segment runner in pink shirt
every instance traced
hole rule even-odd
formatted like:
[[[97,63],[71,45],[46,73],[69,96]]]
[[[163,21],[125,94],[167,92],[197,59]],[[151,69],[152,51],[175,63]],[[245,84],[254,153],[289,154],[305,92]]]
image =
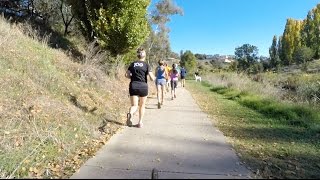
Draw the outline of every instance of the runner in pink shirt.
[[[176,99],[176,90],[178,82],[179,72],[176,68],[176,64],[173,64],[172,67],[171,71],[169,73],[170,78],[171,82],[171,91],[172,101],[175,97]]]

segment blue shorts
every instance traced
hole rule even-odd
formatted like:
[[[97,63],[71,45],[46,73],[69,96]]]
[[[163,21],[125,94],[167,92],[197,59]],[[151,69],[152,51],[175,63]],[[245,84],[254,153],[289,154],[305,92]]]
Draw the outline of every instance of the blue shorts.
[[[157,84],[155,85],[165,86],[166,84],[166,79],[157,79],[155,83]]]

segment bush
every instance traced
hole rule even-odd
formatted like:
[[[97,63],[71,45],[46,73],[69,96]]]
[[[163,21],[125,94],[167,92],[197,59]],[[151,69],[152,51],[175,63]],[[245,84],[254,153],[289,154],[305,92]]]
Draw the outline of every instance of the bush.
[[[308,47],[301,47],[299,48],[294,52],[293,57],[294,61],[298,64],[306,63],[306,62],[311,60],[314,55],[314,53],[312,49]]]
[[[303,98],[301,99],[304,99],[308,101],[314,102],[315,103],[320,102],[320,83],[318,82],[314,82],[310,83],[307,82],[301,85],[297,88],[297,94]]]

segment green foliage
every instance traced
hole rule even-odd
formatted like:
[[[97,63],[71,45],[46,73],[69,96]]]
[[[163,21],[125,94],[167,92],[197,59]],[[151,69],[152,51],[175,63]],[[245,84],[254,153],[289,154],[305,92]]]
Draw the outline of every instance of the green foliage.
[[[134,49],[141,45],[149,34],[148,22],[145,15],[146,15],[148,5],[150,4],[149,0],[132,0],[128,1],[122,0],[112,0],[108,1],[108,5],[99,9],[94,10],[99,19],[89,19],[97,36],[98,42],[100,45],[110,51],[113,56],[127,53],[129,50]]]
[[[201,84],[206,87],[211,87],[211,84],[207,81],[202,81]]]
[[[155,9],[151,11],[151,14],[149,18],[150,24],[151,25],[155,27],[155,31],[151,33],[151,34],[147,40],[144,44],[145,47],[148,47],[150,56],[150,58],[146,60],[148,60],[153,62],[157,62],[160,60],[164,60],[170,57],[174,58],[179,59],[179,55],[176,54],[171,51],[169,36],[170,29],[168,28],[167,24],[170,20],[170,16],[178,14],[183,16],[183,11],[180,7],[175,4],[174,4],[172,0],[161,0],[156,3]]]
[[[137,60],[136,51],[137,50],[132,50],[127,53],[125,55],[123,59],[123,62],[127,65],[128,65],[135,60]]]
[[[289,65],[293,63],[293,52],[301,46],[301,42],[300,33],[302,26],[302,21],[291,19],[293,18],[288,18],[286,24],[285,29],[283,34],[282,43],[282,49],[283,57],[282,61],[284,65]]]
[[[94,10],[99,8],[99,5],[97,4],[101,3],[101,5],[103,5],[103,1],[101,0],[92,1],[80,0],[67,0],[67,3],[71,6],[72,12],[72,13],[75,17],[83,36],[85,37],[87,41],[92,41],[94,38],[95,34],[93,30],[93,28],[90,22],[89,18],[94,19],[96,20],[97,18],[94,13]],[[93,3],[95,2],[96,4]]]
[[[279,66],[281,62],[279,61],[281,61],[279,57],[279,52],[278,47],[279,47],[277,43],[278,43],[276,35],[275,37],[274,35],[271,47],[269,48],[270,62],[270,67],[275,67]]]
[[[231,63],[229,67],[229,70],[232,71],[237,71],[238,67],[237,69],[239,62],[238,61],[235,61],[231,62]]]
[[[318,102],[316,101],[320,101],[320,81],[316,81],[312,82],[304,81],[303,84],[299,85],[297,88],[297,94],[298,94],[304,98],[302,99],[307,99],[316,103]]]
[[[241,70],[246,70],[252,65],[256,62],[257,62],[258,58],[257,56],[258,54],[258,49],[256,46],[248,44],[244,44],[240,47],[237,47],[235,50],[235,51],[236,60],[239,62],[238,67]]]
[[[195,56],[198,60],[202,60],[206,59],[206,54],[200,54],[196,53]]]
[[[320,56],[320,36],[319,38],[320,30],[319,28],[320,24],[320,4],[319,4],[309,12],[310,14],[311,15],[307,16],[307,20],[309,20],[306,32],[308,36],[307,37],[307,42],[311,43],[309,47],[311,47],[315,53],[315,58],[319,58]]]
[[[255,62],[257,63],[252,64],[249,69],[249,72],[253,74],[255,74],[263,72],[264,69],[263,64],[264,63],[259,62]]]
[[[188,51],[185,51],[181,58],[181,63],[180,61],[181,66],[184,66],[186,68],[187,72],[191,72],[194,71],[197,63],[196,57],[194,55],[190,50],[186,50]]]
[[[303,21],[295,20],[291,18],[287,19],[287,20],[283,34],[279,39],[278,44],[278,54],[281,61],[283,65],[290,65],[297,61],[294,53],[301,47],[307,47],[312,49],[314,53],[314,58],[317,59],[320,57],[320,35],[319,37],[320,31],[320,3],[317,6],[308,12],[307,17]],[[270,54],[272,59],[274,55],[273,49],[270,49]],[[271,47],[274,48],[274,40]],[[298,63],[302,63],[299,61],[298,59]]]
[[[314,55],[314,53],[312,49],[308,47],[302,46],[304,47],[300,47],[294,52],[293,57],[295,61],[297,64],[306,63],[308,61],[312,60],[312,58]]]

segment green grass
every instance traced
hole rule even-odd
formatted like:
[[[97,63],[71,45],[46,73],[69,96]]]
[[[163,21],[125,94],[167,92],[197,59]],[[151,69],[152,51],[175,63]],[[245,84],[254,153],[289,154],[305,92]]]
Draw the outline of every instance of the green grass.
[[[224,95],[227,99],[231,100],[235,100],[242,105],[257,111],[268,117],[279,120],[279,122],[284,123],[290,125],[296,125],[307,128],[312,127],[315,123],[319,123],[320,121],[318,112],[307,107],[300,105],[295,105],[282,103],[271,99],[264,98],[264,97],[251,94],[230,88],[219,86],[216,87],[212,87],[211,90],[220,94]]]
[[[187,81],[187,88],[191,91],[201,108],[213,118],[217,126],[224,134],[240,155],[240,157],[249,168],[258,175],[267,178],[316,178],[320,176],[320,153],[319,149],[320,145],[320,135],[318,114],[309,108],[291,105],[286,104],[257,96],[252,95],[248,92],[243,93],[227,88],[210,86],[205,81],[203,87],[193,81]]]

